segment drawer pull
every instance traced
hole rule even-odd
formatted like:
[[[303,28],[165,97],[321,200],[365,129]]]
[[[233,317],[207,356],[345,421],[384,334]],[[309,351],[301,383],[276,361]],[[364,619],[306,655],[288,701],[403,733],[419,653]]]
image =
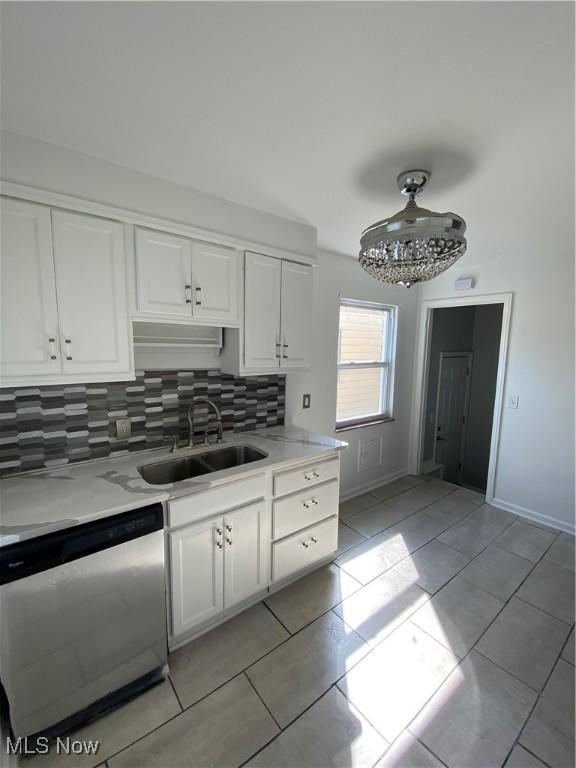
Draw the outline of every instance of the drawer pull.
[[[301,542],[302,546],[306,548],[310,547],[309,546],[309,543],[305,541]]]
[[[312,474],[314,478],[319,478],[320,476],[321,475],[317,472],[315,471],[314,470]]]
[[[319,503],[317,499],[318,498],[313,498],[311,501],[312,504],[314,505],[318,505]]]
[[[318,541],[317,538],[313,537],[311,537],[311,541],[315,544],[319,542]]]
[[[55,361],[57,357],[55,353],[55,344],[56,340],[53,336],[48,339],[50,347],[50,359]]]
[[[228,535],[226,538],[227,545],[232,546],[233,542],[232,540]]]

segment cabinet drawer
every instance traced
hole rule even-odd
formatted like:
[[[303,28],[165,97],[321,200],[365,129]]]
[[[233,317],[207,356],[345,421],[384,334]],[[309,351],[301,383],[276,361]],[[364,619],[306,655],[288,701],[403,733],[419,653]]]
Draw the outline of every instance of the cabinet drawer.
[[[337,549],[338,533],[338,517],[336,516],[274,544],[272,548],[272,580],[277,581],[281,580],[327,557]]]
[[[273,538],[278,539],[282,538],[338,513],[338,482],[334,480],[326,484],[318,486],[312,489],[306,489],[294,495],[273,502]]]
[[[178,527],[245,504],[249,502],[262,498],[266,495],[266,475],[263,474],[237,481],[186,497],[169,502],[168,507],[168,524],[170,528]]]
[[[296,468],[283,472],[274,475],[274,496],[280,496],[288,494],[337,478],[339,474],[339,456],[330,459],[315,463],[306,464]]]

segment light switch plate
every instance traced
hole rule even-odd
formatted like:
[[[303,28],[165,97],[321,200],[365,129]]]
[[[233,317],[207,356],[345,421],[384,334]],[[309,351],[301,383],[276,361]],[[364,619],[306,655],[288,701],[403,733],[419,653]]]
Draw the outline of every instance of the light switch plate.
[[[131,419],[117,419],[116,422],[116,435],[118,439],[128,439],[131,435]]]
[[[311,395],[309,394],[304,394],[303,397],[302,401],[302,405],[303,409],[309,409],[311,406]]]
[[[519,399],[519,395],[512,394],[514,395],[508,395],[508,408],[511,409],[518,409]]]

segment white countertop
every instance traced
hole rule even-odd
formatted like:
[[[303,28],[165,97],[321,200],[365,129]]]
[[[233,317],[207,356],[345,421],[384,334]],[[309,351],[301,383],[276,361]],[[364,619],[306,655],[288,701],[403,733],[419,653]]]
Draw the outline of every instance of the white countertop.
[[[270,429],[239,433],[224,438],[223,444],[211,448],[241,444],[250,445],[267,453],[267,458],[241,466],[204,475],[168,485],[151,485],[145,482],[137,471],[144,464],[206,451],[206,446],[196,446],[193,450],[181,449],[171,455],[168,447],[106,459],[66,465],[55,469],[31,472],[0,480],[0,546],[5,546],[69,527],[146,505],[196,493],[235,479],[275,468],[282,464],[320,458],[347,447],[345,442],[294,427],[277,427]]]

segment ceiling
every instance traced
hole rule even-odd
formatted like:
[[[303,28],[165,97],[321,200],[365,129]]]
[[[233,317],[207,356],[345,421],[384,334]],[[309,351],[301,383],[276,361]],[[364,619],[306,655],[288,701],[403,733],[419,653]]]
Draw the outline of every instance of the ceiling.
[[[79,151],[316,227],[322,247],[354,256],[360,230],[404,205],[395,188],[395,175],[406,168],[422,166],[433,171],[422,205],[455,211],[477,225],[505,207],[524,222],[554,205],[558,175],[570,160],[573,118],[573,3],[428,2],[182,3],[7,3],[2,6],[2,126],[8,130]]]

